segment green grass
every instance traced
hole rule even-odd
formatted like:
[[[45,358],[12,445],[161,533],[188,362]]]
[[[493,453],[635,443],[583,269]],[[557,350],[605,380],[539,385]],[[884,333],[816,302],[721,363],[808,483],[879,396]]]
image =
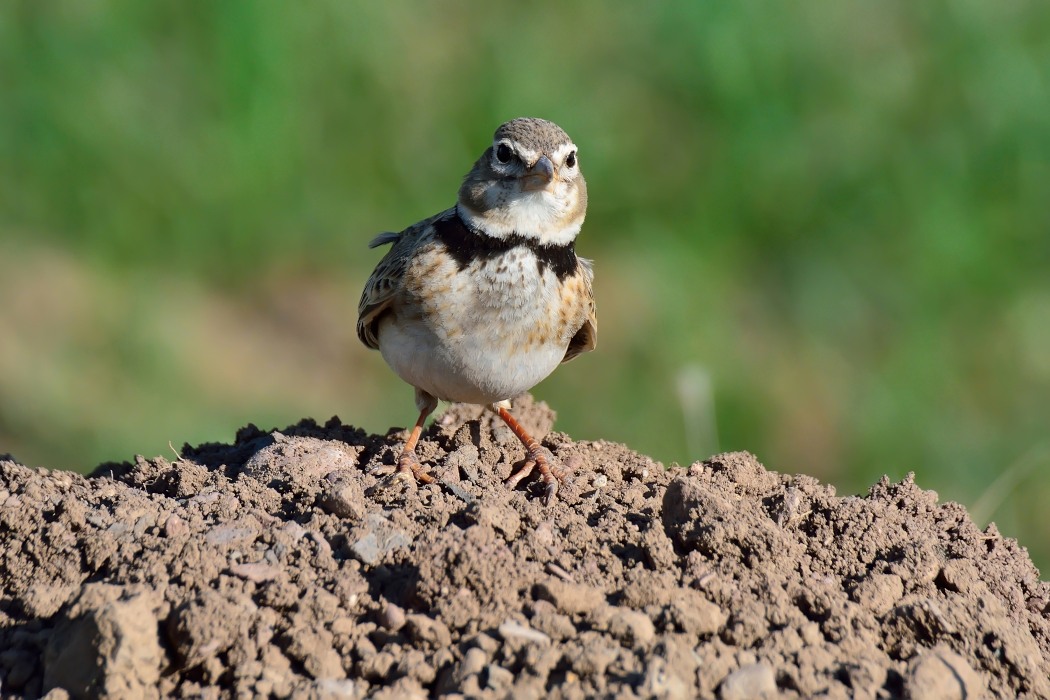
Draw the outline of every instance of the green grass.
[[[664,3],[364,3],[9,3],[0,15],[0,447],[31,463],[86,469],[99,461],[167,451],[167,441],[227,440],[242,423],[281,424],[334,413],[374,431],[412,421],[411,392],[353,338],[357,293],[379,255],[363,245],[378,231],[398,229],[451,204],[459,181],[501,120],[540,115],[561,123],[578,143],[592,201],[579,250],[596,261],[600,330],[598,351],[560,370],[536,391],[560,412],[559,428],[577,437],[623,441],[666,462],[689,462],[720,449],[751,449],[773,469],[811,473],[855,492],[885,473],[917,472],[919,483],[971,505],[1006,471],[1025,461],[992,517],[1050,564],[1050,464],[1045,463],[1050,391],[1050,6],[1037,3],[910,3],[902,1],[864,4]],[[683,377],[700,378],[687,407],[680,401]]]

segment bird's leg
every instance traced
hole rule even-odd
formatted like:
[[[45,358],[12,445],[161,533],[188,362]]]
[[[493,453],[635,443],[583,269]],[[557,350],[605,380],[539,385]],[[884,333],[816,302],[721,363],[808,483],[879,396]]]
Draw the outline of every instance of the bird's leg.
[[[540,444],[518,423],[504,406],[496,405],[496,409],[499,416],[508,426],[525,447],[527,453],[526,460],[522,467],[508,478],[505,483],[511,489],[515,488],[521,481],[532,473],[534,469],[538,469],[541,479],[545,485],[545,491],[543,499],[544,505],[548,505],[555,499],[562,476],[552,468]]]
[[[396,480],[409,480],[413,478],[422,483],[434,483],[435,479],[423,469],[416,456],[415,449],[425,422],[432,409],[422,410],[398,460],[397,470],[391,477]]]
[[[417,409],[421,412],[397,461],[396,469],[391,474],[389,466],[380,467],[374,473],[381,474],[385,473],[390,475],[387,480],[388,485],[398,482],[418,482],[427,484],[436,482],[435,478],[423,469],[416,456],[415,450],[427,417],[434,411],[438,403],[437,399],[425,392],[417,388],[415,398]]]

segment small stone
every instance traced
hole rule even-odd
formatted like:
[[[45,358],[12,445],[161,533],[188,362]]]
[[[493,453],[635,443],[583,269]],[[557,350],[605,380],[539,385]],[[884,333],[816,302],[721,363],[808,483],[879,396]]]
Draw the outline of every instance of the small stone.
[[[803,624],[800,630],[800,636],[806,645],[815,646],[823,641],[824,637],[819,624],[815,622],[808,622]]]
[[[451,644],[451,634],[447,626],[442,622],[421,614],[413,614],[405,616],[405,623],[409,636],[419,644],[425,644],[435,649],[445,648]]]
[[[720,687],[720,694],[721,700],[755,700],[775,697],[777,689],[774,671],[770,665],[762,662],[757,662],[743,666],[726,677]]]
[[[371,682],[381,682],[386,680],[396,663],[396,658],[389,652],[383,651],[377,653],[362,660],[358,665],[357,669],[360,676]]]
[[[280,531],[289,536],[294,543],[306,535],[306,531],[304,527],[294,520],[290,520],[283,525],[280,529]]]
[[[483,633],[478,633],[470,639],[470,643],[490,655],[494,654],[500,645],[498,640],[487,634]]]
[[[903,595],[904,589],[902,579],[894,574],[875,574],[859,582],[853,591],[853,598],[860,605],[870,610],[877,616],[883,615],[891,610],[896,605]]]
[[[333,634],[342,635],[350,635],[356,627],[357,623],[353,617],[343,616],[333,620],[330,626],[330,629]]]
[[[650,528],[643,536],[643,547],[647,563],[654,569],[658,571],[668,569],[678,560],[671,541],[662,528]]]
[[[260,656],[262,665],[261,679],[270,683],[275,687],[275,692],[281,693],[276,688],[286,687],[292,677],[291,662],[280,649],[268,643]]]
[[[498,632],[504,640],[509,641],[513,639],[517,639],[540,644],[550,644],[550,637],[543,633],[532,629],[513,620],[509,620],[498,626]]]
[[[510,671],[496,664],[489,664],[486,668],[486,687],[498,693],[505,692],[513,684],[514,678],[514,674]]]
[[[219,500],[221,496],[217,491],[210,490],[208,491],[202,492],[195,495],[189,499],[189,503],[199,505],[205,505],[213,503]]]
[[[625,608],[615,608],[610,616],[607,624],[609,632],[624,644],[636,647],[648,645],[653,639],[655,635],[655,629],[653,623],[647,615],[641,612]]]
[[[381,688],[374,693],[368,696],[374,700],[426,700],[430,696],[422,686],[419,681],[411,677],[400,677],[387,687]]]
[[[553,525],[551,521],[545,520],[534,526],[532,530],[531,539],[532,544],[538,549],[546,548],[552,546],[555,540]]]
[[[687,589],[679,592],[670,604],[672,618],[681,629],[688,634],[709,635],[717,633],[727,622],[728,616],[719,606],[706,599],[703,595],[696,591]]]
[[[576,657],[571,659],[572,669],[582,677],[601,676],[605,674],[607,668],[616,660],[618,653],[616,649],[596,644],[589,644],[580,649]]]
[[[322,559],[330,560],[332,556],[332,552],[331,545],[322,533],[314,530],[307,531],[307,537],[315,543],[318,557]]]
[[[325,480],[326,487],[318,499],[318,505],[327,512],[344,519],[358,521],[365,517],[366,512],[364,492],[360,484],[351,478],[338,473],[328,474]]]
[[[230,567],[230,572],[239,577],[256,583],[260,583],[273,580],[279,576],[280,572],[278,568],[262,562],[256,562],[254,563],[243,563],[234,565]]]
[[[397,653],[398,661],[392,677],[410,677],[427,686],[434,681],[436,674],[434,667],[428,662],[426,654],[422,651],[412,648],[403,648]]]
[[[533,627],[555,639],[560,640],[570,639],[576,636],[577,630],[569,617],[556,612],[552,604],[546,601],[537,601],[537,603],[545,603],[551,609],[534,612],[530,622]]]
[[[679,676],[665,659],[658,657],[649,659],[644,679],[638,689],[642,697],[653,698],[660,698],[668,700],[687,700],[695,696],[689,684]]]
[[[357,697],[356,689],[354,681],[347,679],[322,679],[314,682],[314,690],[319,700],[352,700]]]
[[[492,528],[503,535],[508,542],[515,540],[521,529],[520,516],[513,508],[490,505],[483,505],[479,502],[475,501],[469,508],[467,512],[468,517],[476,524]]]
[[[939,646],[914,658],[909,667],[906,682],[907,697],[913,700],[951,700],[984,697],[987,691],[986,683],[970,666],[965,659],[945,646]]]
[[[205,537],[207,543],[216,546],[249,543],[255,539],[259,533],[258,524],[252,519],[243,519],[243,520],[215,527],[209,530]]]
[[[163,528],[165,536],[169,538],[174,538],[186,535],[189,531],[189,527],[183,518],[176,514],[172,514],[165,520]]]
[[[844,678],[842,679],[851,690],[852,697],[872,699],[880,697],[880,690],[885,687],[887,676],[887,666],[886,659],[859,658],[854,661],[846,663],[841,667],[840,672]]]
[[[437,650],[430,658],[430,663],[436,668],[434,669],[449,667],[455,662],[455,656],[451,649],[445,649]]]
[[[390,631],[395,632],[405,625],[406,617],[404,610],[398,606],[388,602],[385,607],[380,617],[380,624],[386,629]]]
[[[378,514],[373,514],[366,517],[361,527],[356,530],[349,546],[351,552],[358,560],[367,565],[374,565],[378,563],[389,553],[397,549],[408,546],[411,542],[410,538],[383,516]]]
[[[556,607],[558,611],[567,614],[587,614],[605,602],[604,594],[599,590],[589,586],[562,581],[552,580],[538,583],[533,589],[534,596],[540,599],[550,601]]]
[[[458,447],[448,454],[446,461],[447,467],[452,468],[462,469],[470,481],[476,481],[478,476],[477,465],[479,458],[479,450],[475,445],[467,443]]]
[[[978,580],[976,568],[971,561],[963,559],[954,559],[946,562],[941,569],[938,582],[942,587],[955,592],[964,593],[969,592],[973,581]]]
[[[446,698],[458,696],[463,697],[473,697],[478,695],[481,689],[477,677],[488,663],[488,655],[478,647],[472,647],[466,651],[462,659],[457,663],[446,665],[437,686],[436,694]],[[437,660],[437,655],[435,655],[434,664],[441,667]]]
[[[288,648],[288,653],[302,663],[303,667],[311,677],[318,680],[331,679],[340,680],[346,677],[340,656],[334,649],[330,641],[330,636],[326,633],[322,634],[305,628],[296,628],[291,633],[291,642]]]
[[[480,673],[488,661],[488,658],[484,651],[476,647],[470,649],[465,653],[464,658],[459,667],[459,674],[462,680],[466,677]]]

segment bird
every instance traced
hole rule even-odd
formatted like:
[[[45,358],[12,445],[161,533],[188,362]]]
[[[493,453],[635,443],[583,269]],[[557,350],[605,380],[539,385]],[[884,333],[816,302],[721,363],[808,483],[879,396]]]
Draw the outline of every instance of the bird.
[[[370,248],[392,244],[365,284],[358,308],[357,335],[368,348],[378,350],[391,369],[414,390],[418,418],[405,443],[390,479],[432,484],[436,479],[419,463],[415,449],[425,422],[440,400],[484,405],[494,410],[526,448],[526,461],[504,482],[511,490],[536,470],[543,484],[543,504],[552,503],[565,474],[554,468],[540,444],[512,417],[510,400],[547,378],[559,365],[595,348],[597,335],[592,262],[575,254],[575,242],[586,216],[587,190],[577,146],[561,127],[548,120],[526,117],[509,120],[497,127],[492,140],[462,181],[454,206],[400,231],[379,234],[369,244]]]

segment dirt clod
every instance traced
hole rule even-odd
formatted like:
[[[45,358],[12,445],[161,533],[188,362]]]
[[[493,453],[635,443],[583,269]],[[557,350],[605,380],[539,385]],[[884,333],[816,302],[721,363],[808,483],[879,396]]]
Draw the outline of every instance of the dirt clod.
[[[980,531],[962,508],[919,488],[911,476],[896,484],[883,479],[865,495],[841,497],[812,478],[770,473],[749,453],[725,453],[686,468],[666,468],[613,442],[579,442],[552,432],[553,412],[523,396],[514,410],[570,475],[552,507],[541,505],[542,486],[532,479],[513,492],[501,483],[524,461],[524,449],[490,414],[473,407],[454,407],[423,434],[418,451],[438,484],[391,486],[376,474],[393,464],[405,434],[369,435],[333,419],[321,427],[309,419],[279,432],[244,428],[232,445],[186,446],[175,463],[160,458],[106,465],[87,477],[0,461],[0,697],[100,697],[516,697],[811,698],[1050,697],[1050,592],[1022,548],[992,527]]]
[[[963,658],[948,648],[939,647],[923,652],[913,659],[908,671],[907,684],[908,697],[912,700],[960,700],[983,697],[986,691],[982,680]]]
[[[126,597],[121,587],[93,582],[84,586],[79,597],[47,641],[44,656],[44,691],[59,688],[66,690],[72,698],[109,697],[159,697],[156,687],[160,677],[162,653],[157,634],[157,623],[152,596],[146,593],[131,594]],[[22,678],[20,685],[24,687],[28,679]]]

